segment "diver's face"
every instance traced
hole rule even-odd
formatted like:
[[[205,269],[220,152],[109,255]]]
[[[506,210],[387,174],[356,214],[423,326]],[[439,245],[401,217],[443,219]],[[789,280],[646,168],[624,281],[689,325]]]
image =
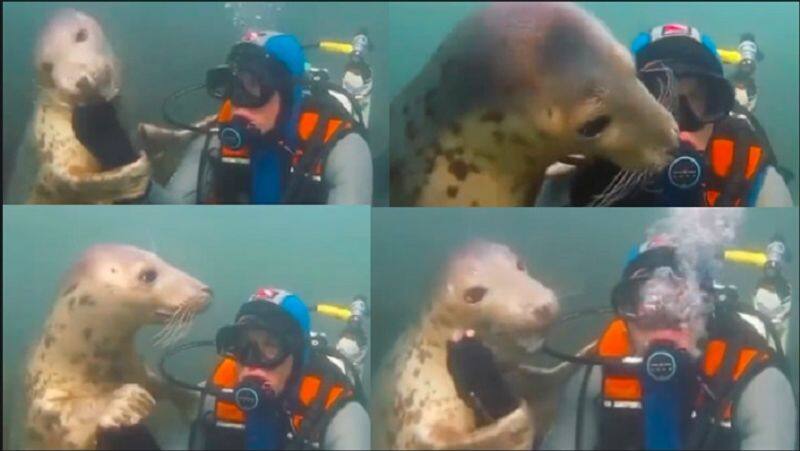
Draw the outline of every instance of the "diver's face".
[[[239,373],[239,377],[240,381],[249,376],[256,376],[262,379],[265,385],[268,385],[276,395],[282,394],[285,388],[292,371],[293,363],[293,356],[289,355],[282,363],[273,368],[266,368],[255,366],[241,366]],[[280,351],[278,343],[264,330],[249,330],[245,332],[247,340],[257,345],[259,350],[263,356],[270,358],[278,355]]]
[[[645,354],[653,341],[660,340],[664,340],[672,342],[676,348],[685,349],[692,355],[698,355],[699,351],[697,345],[698,341],[698,337],[689,321],[674,323],[664,327],[654,327],[634,321],[628,321],[630,337],[635,351],[637,355],[641,356]]]
[[[674,343],[675,347],[684,349],[697,356],[697,344],[705,329],[703,302],[690,287],[686,280],[676,276],[667,266],[655,270],[654,275],[642,285],[635,315],[628,320],[630,336],[637,354],[641,355],[645,353],[654,340],[665,340]]]
[[[270,100],[260,107],[250,108],[234,105],[233,110],[233,115],[243,117],[249,121],[263,134],[268,132],[274,129],[280,110],[281,98],[279,93],[275,91]]]
[[[696,77],[686,76],[678,79],[678,85],[679,95],[685,96],[694,112],[699,116],[704,115],[707,96],[707,90],[703,82]]]

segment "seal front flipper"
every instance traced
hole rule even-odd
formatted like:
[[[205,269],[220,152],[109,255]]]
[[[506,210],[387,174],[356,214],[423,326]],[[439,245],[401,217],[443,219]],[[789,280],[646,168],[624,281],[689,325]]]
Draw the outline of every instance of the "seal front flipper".
[[[466,433],[453,429],[449,418],[430,425],[422,424],[418,425],[414,432],[415,441],[419,449],[511,449],[528,450],[532,448],[534,433],[533,423],[527,404],[523,401],[519,407],[507,415],[488,425],[478,428]]]
[[[150,177],[150,164],[145,154],[141,153],[138,159],[132,163],[112,170],[98,173],[75,173],[63,165],[49,164],[43,165],[40,174],[44,180],[50,181],[48,186],[38,185],[29,203],[96,203],[108,203],[141,197],[146,192]]]
[[[100,417],[99,422],[99,426],[103,428],[110,428],[135,425],[148,416],[156,404],[155,400],[147,390],[138,384],[125,384],[113,392],[111,401]]]

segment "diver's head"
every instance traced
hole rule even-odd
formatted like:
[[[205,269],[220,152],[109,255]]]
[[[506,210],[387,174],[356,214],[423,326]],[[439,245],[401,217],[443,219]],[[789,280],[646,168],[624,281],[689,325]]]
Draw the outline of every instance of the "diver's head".
[[[305,71],[305,57],[302,47],[294,36],[269,32],[250,32],[245,35],[242,41],[233,46],[227,58],[225,66],[218,67],[207,72],[206,83],[208,93],[213,97],[232,101],[232,116],[242,118],[263,134],[283,125],[291,116],[294,103],[299,94],[299,81]]]
[[[671,110],[677,121],[681,131],[694,132],[728,115],[734,104],[734,95],[733,88],[724,76],[721,62],[714,42],[706,35],[700,33],[697,29],[682,24],[669,24],[653,28],[650,32],[639,34],[633,43],[632,48],[636,61],[636,68],[643,82],[658,99],[668,95],[671,99],[667,107]],[[675,80],[665,81],[669,76]],[[674,91],[666,94],[665,89]]]
[[[657,244],[650,243],[628,263],[619,282],[612,291],[612,304],[617,315],[626,319],[634,349],[641,356],[654,341],[670,341],[678,348],[685,349],[694,355],[699,355],[698,342],[705,334],[705,325],[712,303],[697,276],[685,273],[686,269],[679,262],[674,245],[661,237],[657,237]]]
[[[281,290],[270,288],[261,288],[239,310],[234,324],[220,329],[217,335],[216,341],[218,352],[232,357],[237,361],[239,381],[254,380],[262,391],[278,397],[285,393],[286,388],[299,378],[307,347],[310,319],[307,306],[296,296]]]

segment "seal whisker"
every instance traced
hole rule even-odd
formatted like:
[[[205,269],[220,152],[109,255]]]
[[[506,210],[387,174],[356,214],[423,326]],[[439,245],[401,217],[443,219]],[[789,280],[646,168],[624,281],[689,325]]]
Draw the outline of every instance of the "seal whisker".
[[[159,346],[163,344],[166,340],[166,339],[170,334],[175,325],[180,313],[180,308],[177,308],[172,314],[170,318],[160,331],[154,336],[154,344]]]
[[[161,345],[166,346],[174,342],[174,338],[181,327],[184,318],[187,312],[184,308],[184,305],[181,305],[176,311],[175,321],[170,325],[169,330],[163,338]]]
[[[186,303],[182,305],[182,307],[184,313],[181,315],[180,320],[172,335],[169,340],[171,344],[176,342],[183,338],[188,334],[189,326],[190,326],[195,314],[195,312],[191,309],[190,304]]]
[[[169,340],[171,344],[176,342],[183,338],[186,334],[188,330],[188,322],[191,318],[191,310],[188,308],[186,308],[181,316],[180,321],[178,325]]]
[[[188,334],[194,319],[196,315],[196,311],[188,310],[188,313],[186,317],[183,322],[182,327],[176,339],[175,340],[176,342],[181,339],[185,338]]]

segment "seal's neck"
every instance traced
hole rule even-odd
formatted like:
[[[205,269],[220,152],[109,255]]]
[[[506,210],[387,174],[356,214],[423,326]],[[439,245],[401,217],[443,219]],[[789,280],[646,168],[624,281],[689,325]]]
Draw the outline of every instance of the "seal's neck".
[[[39,97],[37,104],[42,107],[59,110],[65,112],[71,112],[73,106],[68,98],[51,88],[44,88],[40,90]]]
[[[113,301],[99,299],[88,292],[79,289],[69,296],[62,298],[55,308],[50,323],[55,331],[62,331],[81,338],[77,343],[73,340],[69,340],[64,343],[74,343],[82,346],[89,343],[100,345],[106,343],[126,347],[129,342],[132,347],[135,334],[145,323],[139,319],[144,315],[131,308],[121,306]]]

